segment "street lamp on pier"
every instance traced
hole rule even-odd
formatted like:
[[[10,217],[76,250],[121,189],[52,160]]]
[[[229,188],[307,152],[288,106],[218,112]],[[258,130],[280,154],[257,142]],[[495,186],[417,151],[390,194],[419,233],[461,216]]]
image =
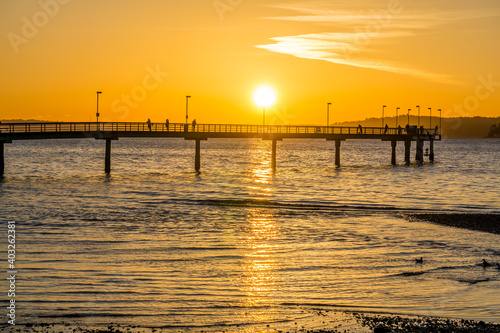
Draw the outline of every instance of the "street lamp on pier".
[[[417,123],[418,123],[417,127],[420,128],[420,107],[421,106],[417,105],[418,110]]]
[[[430,114],[429,129],[432,129],[432,108],[429,107],[428,109],[429,109]]]
[[[440,116],[439,128],[439,132],[440,134],[442,133],[442,129],[441,120],[442,119],[441,116],[441,109],[438,109]]]
[[[396,127],[398,127],[398,112],[400,108],[401,107],[397,107],[396,110]]]
[[[191,96],[186,96],[186,124],[188,124],[188,101],[190,97],[191,99]]]
[[[387,105],[383,105],[382,112],[382,126],[383,128],[385,123],[384,120],[384,113],[386,106]]]
[[[408,109],[408,115],[407,113],[408,117],[408,127],[410,123],[410,115],[411,109]]]
[[[98,120],[100,115],[99,112],[99,95],[103,93],[101,91],[97,91],[97,104],[96,119],[97,124],[100,121]]]
[[[329,126],[329,108],[332,103],[327,103],[327,126]]]

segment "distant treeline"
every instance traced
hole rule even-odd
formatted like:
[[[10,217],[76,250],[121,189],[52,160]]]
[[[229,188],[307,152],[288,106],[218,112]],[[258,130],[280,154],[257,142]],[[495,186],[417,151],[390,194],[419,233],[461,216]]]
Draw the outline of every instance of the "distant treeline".
[[[440,117],[432,117],[432,123],[428,117],[420,116],[420,125],[427,129],[429,127],[433,128],[442,126],[442,131],[443,137],[450,138],[475,138],[500,137],[500,117],[466,117],[442,118],[440,126]],[[360,124],[364,127],[378,127],[382,126],[382,118],[370,118],[360,121],[356,121],[337,123],[333,125],[338,126],[349,126],[356,127]],[[389,127],[396,127],[396,117],[386,117],[383,124],[388,124]],[[407,116],[398,116],[398,125],[405,127],[408,122]],[[418,120],[417,116],[410,116],[410,125],[418,125]]]

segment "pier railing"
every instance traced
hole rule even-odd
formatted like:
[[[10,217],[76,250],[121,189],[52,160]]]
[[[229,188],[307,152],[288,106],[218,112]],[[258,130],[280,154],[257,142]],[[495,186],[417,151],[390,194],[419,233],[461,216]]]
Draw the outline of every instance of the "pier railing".
[[[300,126],[278,125],[254,125],[232,124],[195,124],[171,123],[167,125],[166,123],[122,122],[104,122],[100,123],[94,122],[65,122],[63,123],[6,123],[0,124],[0,133],[6,134],[21,133],[47,133],[70,132],[94,132],[98,131],[109,132],[145,132],[149,131],[160,132],[176,132],[180,133],[184,132],[197,133],[231,133],[254,134],[335,134],[344,135],[354,134],[377,135],[408,135],[425,134],[438,135],[437,129],[419,129],[415,126],[393,128],[375,127],[358,127],[322,126]]]

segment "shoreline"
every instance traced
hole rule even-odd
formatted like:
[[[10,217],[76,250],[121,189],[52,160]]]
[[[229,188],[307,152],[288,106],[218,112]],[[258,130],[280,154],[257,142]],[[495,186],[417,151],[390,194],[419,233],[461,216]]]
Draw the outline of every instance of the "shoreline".
[[[413,315],[377,313],[329,308],[309,308],[304,311],[308,313],[302,319],[255,323],[213,326],[173,326],[155,327],[139,326],[113,323],[107,324],[59,323],[18,324],[14,326],[8,325],[0,325],[0,330],[8,332],[69,333],[103,333],[107,332],[120,333],[181,333],[185,332],[192,333],[197,332],[210,333],[221,332],[230,333],[242,332],[246,333],[250,332],[255,333],[259,332],[274,333],[292,332],[311,333],[338,333],[342,332],[363,333],[413,332],[426,333],[443,332],[464,333],[468,332],[487,333],[500,332],[500,323],[487,323],[480,321]]]
[[[500,234],[500,214],[484,213],[404,213],[403,215],[411,222],[418,220],[456,228],[486,232],[496,234]]]

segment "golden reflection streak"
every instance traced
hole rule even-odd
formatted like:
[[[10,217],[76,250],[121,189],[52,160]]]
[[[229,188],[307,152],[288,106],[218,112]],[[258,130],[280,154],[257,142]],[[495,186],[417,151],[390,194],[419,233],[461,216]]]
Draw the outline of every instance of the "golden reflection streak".
[[[243,286],[245,292],[247,296],[244,306],[248,308],[264,307],[261,310],[253,311],[248,314],[248,320],[255,323],[262,322],[266,322],[276,319],[265,307],[273,305],[276,289],[276,273],[278,266],[275,255],[279,247],[276,243],[279,233],[279,229],[276,224],[276,220],[271,211],[259,209],[252,209],[248,214],[248,227],[246,231],[246,241],[248,251],[245,255]]]

